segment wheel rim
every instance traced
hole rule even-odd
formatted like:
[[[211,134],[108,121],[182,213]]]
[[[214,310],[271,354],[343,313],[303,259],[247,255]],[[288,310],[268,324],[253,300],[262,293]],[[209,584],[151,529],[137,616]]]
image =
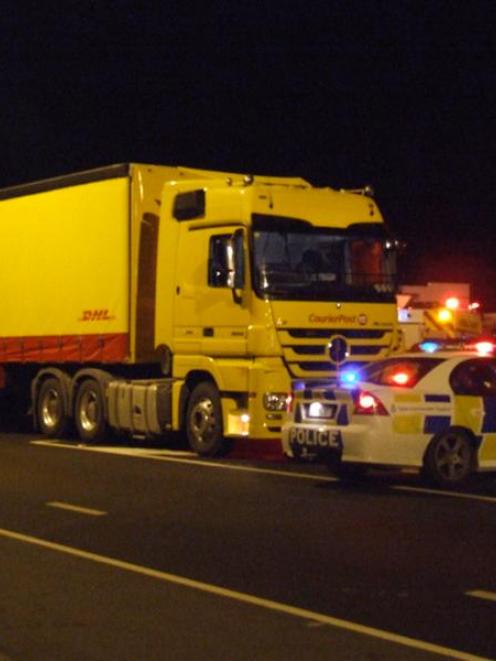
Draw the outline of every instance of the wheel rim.
[[[96,393],[90,390],[83,393],[80,402],[79,414],[81,427],[86,432],[93,432],[98,425],[99,415],[98,399]]]
[[[470,469],[471,463],[471,453],[469,445],[463,437],[456,434],[445,436],[438,444],[435,454],[435,465],[440,475],[445,479],[449,481],[455,481],[466,475]]]
[[[193,435],[198,444],[204,445],[208,444],[215,434],[216,419],[214,405],[211,399],[205,398],[198,401],[192,409],[190,419],[190,428]]]
[[[41,416],[43,424],[46,428],[52,428],[56,427],[61,417],[61,403],[60,396],[56,389],[50,388],[44,395],[41,408]]]

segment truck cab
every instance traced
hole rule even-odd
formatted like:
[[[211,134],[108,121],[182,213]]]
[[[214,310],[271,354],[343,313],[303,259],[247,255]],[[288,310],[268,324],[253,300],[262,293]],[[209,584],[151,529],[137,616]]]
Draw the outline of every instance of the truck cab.
[[[173,364],[173,398],[184,403],[178,406],[174,428],[186,427],[191,447],[201,453],[222,453],[231,438],[255,446],[279,442],[288,397],[295,383],[335,380],[340,370],[387,355],[397,343],[395,311],[396,242],[389,236],[375,202],[363,192],[348,192],[314,188],[304,180],[230,175],[226,178],[166,184],[162,199],[163,240],[159,243],[156,339]]]

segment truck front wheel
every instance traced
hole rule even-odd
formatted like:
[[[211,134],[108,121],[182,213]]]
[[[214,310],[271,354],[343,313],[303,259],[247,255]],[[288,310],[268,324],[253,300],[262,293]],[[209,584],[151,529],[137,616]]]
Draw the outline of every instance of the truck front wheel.
[[[40,388],[37,396],[36,405],[37,418],[40,431],[44,436],[55,437],[64,436],[68,431],[70,419],[63,386],[57,378],[51,377],[43,381]]]
[[[204,382],[197,385],[193,390],[189,399],[186,414],[186,431],[190,447],[193,451],[202,456],[219,456],[225,454],[229,448],[228,442],[223,438],[222,411],[219,393],[215,385],[209,382]]]
[[[79,436],[81,440],[87,443],[97,443],[103,441],[108,432],[108,428],[105,416],[104,396],[100,384],[94,379],[86,379],[81,385],[77,393],[75,409],[75,421]]]

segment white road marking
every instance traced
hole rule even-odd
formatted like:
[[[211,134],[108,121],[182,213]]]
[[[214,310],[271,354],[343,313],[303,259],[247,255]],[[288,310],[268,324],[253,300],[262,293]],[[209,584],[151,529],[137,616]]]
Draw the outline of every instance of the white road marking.
[[[412,487],[400,485],[393,485],[391,488],[398,491],[424,493],[432,495],[463,499],[470,500],[474,500],[496,504],[496,497],[486,496],[475,494],[442,490],[431,489],[420,487]]]
[[[306,626],[309,628],[317,628],[325,626],[326,625],[322,622],[314,621],[307,621]]]
[[[143,566],[60,544],[14,531],[0,528],[0,536],[97,563],[162,581],[243,603],[307,620],[379,639],[412,648],[434,653],[443,656],[464,661],[490,661],[488,659],[454,649],[353,622],[256,596],[251,594],[236,591]]]
[[[210,461],[204,461],[192,453],[185,453],[192,457],[192,459],[176,457],[177,452],[173,450],[157,451],[145,448],[123,448],[111,446],[97,446],[77,445],[48,440],[31,440],[30,444],[35,445],[73,450],[105,453],[117,455],[134,456],[151,460],[193,465],[204,468],[210,468],[280,476],[297,479],[302,479],[323,482],[339,482],[338,478],[334,477],[283,470],[259,468],[250,466],[232,465]],[[491,503],[496,505],[496,497],[467,493],[401,485],[389,485],[390,490],[418,493]],[[157,456],[157,452],[163,453]]]
[[[107,514],[107,512],[90,508],[73,505],[72,504],[58,501],[50,501],[45,504],[50,507],[62,509],[79,513],[94,516],[103,516]]]
[[[166,462],[192,465],[203,468],[211,468],[262,474],[267,474],[302,479],[323,481],[328,482],[337,482],[338,478],[327,476],[314,475],[273,469],[258,468],[250,466],[235,465],[231,465],[210,461],[205,461],[193,455],[195,458],[190,459],[182,458],[175,458],[175,456],[156,456],[155,450],[142,450],[137,454],[133,448],[124,448],[101,446],[72,445],[48,440],[46,441],[34,440],[29,443],[36,445],[82,451],[105,453],[117,455],[135,456],[147,459]]]
[[[472,591],[467,591],[465,594],[468,596],[474,597],[496,602],[496,593],[494,592],[482,590],[474,590]]]

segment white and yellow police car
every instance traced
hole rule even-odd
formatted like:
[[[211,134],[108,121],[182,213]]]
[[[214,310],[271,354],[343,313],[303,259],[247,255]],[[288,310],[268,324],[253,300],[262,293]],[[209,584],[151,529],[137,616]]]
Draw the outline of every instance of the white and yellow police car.
[[[461,347],[454,342],[451,348],[430,340],[421,344],[418,349],[366,365],[360,372],[343,372],[338,386],[301,387],[294,390],[287,421],[283,428],[283,450],[290,457],[323,457],[333,471],[349,476],[363,472],[370,466],[418,467],[432,481],[442,486],[460,485],[473,471],[496,470],[496,358],[493,354],[494,346],[488,342],[480,342],[470,347]]]

